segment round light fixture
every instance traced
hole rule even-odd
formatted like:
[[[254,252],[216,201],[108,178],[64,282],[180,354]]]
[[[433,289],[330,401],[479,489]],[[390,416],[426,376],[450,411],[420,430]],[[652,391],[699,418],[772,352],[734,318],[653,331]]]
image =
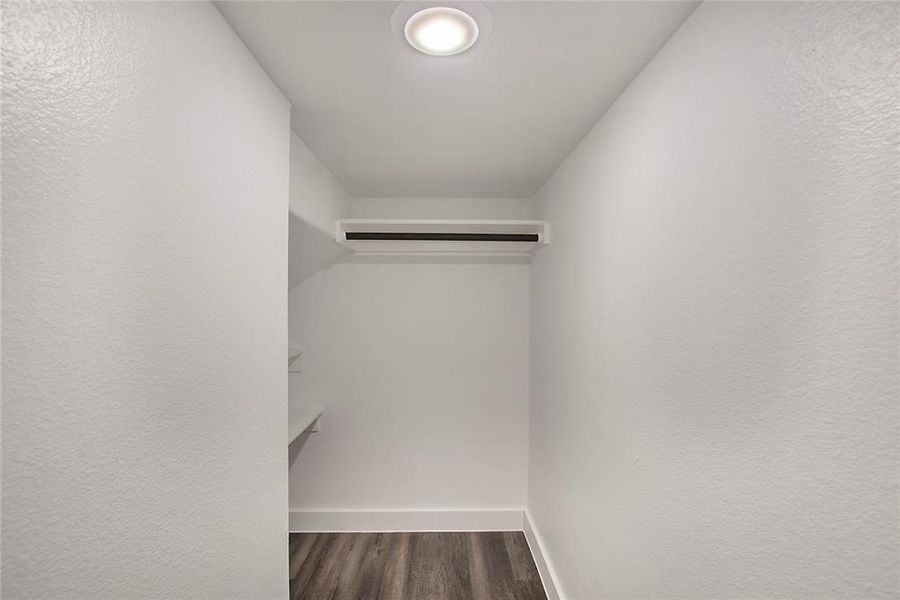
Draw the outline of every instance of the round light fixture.
[[[404,28],[404,33],[409,44],[421,52],[436,56],[448,56],[458,54],[470,48],[475,42],[479,33],[478,25],[470,15],[458,9],[449,7],[431,7],[415,13],[408,20]]]

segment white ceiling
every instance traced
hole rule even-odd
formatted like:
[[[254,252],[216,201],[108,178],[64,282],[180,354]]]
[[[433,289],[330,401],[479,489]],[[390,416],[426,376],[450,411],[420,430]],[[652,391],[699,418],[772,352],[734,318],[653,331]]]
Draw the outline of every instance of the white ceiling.
[[[530,197],[697,5],[693,2],[485,2],[493,20],[492,33],[465,53],[450,58],[421,55],[392,34],[390,19],[397,2],[294,2],[240,1],[216,3],[219,9],[293,105],[292,127],[353,196]]]

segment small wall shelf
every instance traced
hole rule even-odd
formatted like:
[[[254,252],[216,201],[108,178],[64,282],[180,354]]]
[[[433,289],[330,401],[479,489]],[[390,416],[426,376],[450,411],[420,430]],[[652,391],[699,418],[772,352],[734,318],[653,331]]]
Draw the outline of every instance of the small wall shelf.
[[[322,406],[309,404],[311,405],[300,405],[295,407],[289,408],[288,421],[288,446],[298,438],[308,431],[313,432],[318,431],[319,420],[323,411]]]

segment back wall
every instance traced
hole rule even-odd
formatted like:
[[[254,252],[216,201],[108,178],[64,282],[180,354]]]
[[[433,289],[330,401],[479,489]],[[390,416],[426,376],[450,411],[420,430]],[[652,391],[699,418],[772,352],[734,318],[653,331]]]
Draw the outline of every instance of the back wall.
[[[343,263],[320,272],[291,292],[289,300],[291,338],[303,348],[302,373],[290,375],[292,401],[320,403],[324,408],[321,431],[310,435],[290,467],[290,510],[323,511],[517,510],[520,518],[525,502],[528,442],[528,308],[529,268],[527,264]],[[394,527],[377,517],[361,522],[363,528]],[[323,528],[359,527],[346,521],[318,523]],[[502,521],[470,521],[474,525],[491,522],[500,529],[509,515],[500,515]],[[444,528],[447,522],[438,520],[428,527]],[[294,520],[295,527],[307,522]]]

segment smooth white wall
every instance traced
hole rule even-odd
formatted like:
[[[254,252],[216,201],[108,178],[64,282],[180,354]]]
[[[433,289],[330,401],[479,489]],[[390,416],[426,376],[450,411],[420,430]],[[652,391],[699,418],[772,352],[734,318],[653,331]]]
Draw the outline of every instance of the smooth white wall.
[[[292,132],[290,136],[290,181],[289,288],[293,289],[320,269],[331,265],[346,253],[346,249],[335,241],[335,220],[351,216],[351,198],[331,173],[310,150],[300,137]]]
[[[554,239],[532,262],[532,395],[529,506],[566,594],[571,598],[894,598],[898,588],[898,164],[900,5],[823,3],[708,3],[701,5],[542,189],[535,212],[552,222]]]
[[[299,136],[291,131],[290,153],[291,177],[290,207],[293,212],[315,227],[333,237],[335,226],[335,220],[348,217],[351,209],[351,198],[334,176],[318,159]]]
[[[302,374],[291,374],[291,401],[321,403],[324,407],[321,432],[310,435],[290,467],[290,503],[293,511],[380,511],[524,509],[528,443],[528,266],[523,264],[342,263],[320,272],[292,291],[289,302],[291,338],[299,341],[304,352]],[[362,528],[380,528],[385,521],[376,517],[362,519]]]
[[[8,3],[3,6],[3,80],[2,533],[4,598],[283,598],[287,596],[286,320],[289,106],[210,3]]]
[[[352,203],[353,218],[396,219],[532,219],[532,200],[514,198],[387,198],[355,198]]]
[[[320,271],[290,292],[290,343],[303,350],[302,373],[290,374],[291,403],[323,405],[322,431],[292,446],[290,503],[293,511],[315,511],[319,516],[293,520],[301,526],[365,529],[504,526],[516,517],[490,511],[522,511],[525,505],[528,441],[528,306],[529,272],[527,264],[471,259],[372,258],[347,256],[338,264]],[[480,198],[364,198],[352,200],[354,218],[421,218],[522,219],[531,216],[531,200]],[[458,517],[446,514],[461,510],[488,511],[484,516],[473,512]],[[406,514],[417,511],[437,511],[432,517]],[[400,511],[401,515],[385,516],[384,511]],[[344,517],[331,511],[348,511]],[[292,177],[292,187],[302,180]]]

